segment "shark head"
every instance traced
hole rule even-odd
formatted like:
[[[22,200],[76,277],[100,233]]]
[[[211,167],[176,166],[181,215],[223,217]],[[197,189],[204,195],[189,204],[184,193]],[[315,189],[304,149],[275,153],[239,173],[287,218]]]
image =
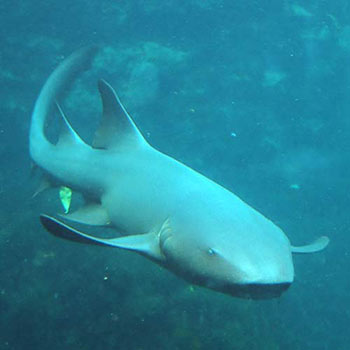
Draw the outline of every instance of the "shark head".
[[[253,240],[247,234],[247,240],[244,236],[235,234],[234,230],[228,233],[222,234],[217,231],[210,231],[204,232],[202,227],[200,234],[180,234],[168,235],[161,240],[161,250],[165,257],[168,268],[191,283],[199,285],[237,297],[258,299],[278,297],[290,287],[294,277],[294,271],[291,251],[289,241],[276,226],[276,236],[271,239],[271,235],[264,236],[262,231],[259,239]]]

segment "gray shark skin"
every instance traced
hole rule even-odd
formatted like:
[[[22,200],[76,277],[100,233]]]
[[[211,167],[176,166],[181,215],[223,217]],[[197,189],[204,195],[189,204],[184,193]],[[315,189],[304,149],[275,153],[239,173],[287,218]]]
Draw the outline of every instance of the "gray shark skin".
[[[56,236],[76,242],[110,246],[137,252],[166,268],[192,283],[242,298],[268,298],[277,297],[290,286],[294,278],[292,253],[309,253],[319,251],[326,247],[329,241],[327,237],[322,237],[311,244],[300,247],[293,247],[281,229],[231,192],[176,160],[158,151],[148,144],[122,105],[111,86],[101,79],[98,84],[103,106],[102,120],[91,146],[85,143],[72,128],[57,102],[73,78],[88,67],[95,54],[95,48],[83,48],[65,59],[46,81],[35,104],[30,131],[30,153],[33,160],[54,183],[64,185],[82,193],[86,200],[86,206],[63,217],[68,220],[90,225],[110,226],[116,229],[118,236],[112,239],[97,238],[81,232],[50,216],[41,215],[41,222],[47,230]],[[57,107],[65,123],[65,130],[56,144],[50,143],[45,136],[45,120]]]

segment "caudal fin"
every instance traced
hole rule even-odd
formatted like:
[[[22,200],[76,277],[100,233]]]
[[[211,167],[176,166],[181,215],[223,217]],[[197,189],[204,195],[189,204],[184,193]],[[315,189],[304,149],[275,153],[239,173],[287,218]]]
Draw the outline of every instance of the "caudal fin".
[[[45,137],[44,131],[44,127],[47,116],[51,113],[53,108],[58,100],[74,78],[80,73],[86,70],[90,65],[97,51],[97,47],[86,47],[75,52],[63,61],[50,76],[44,85],[36,101],[33,112],[30,130],[30,151],[32,159],[38,164],[41,165],[42,161],[42,157],[48,156],[47,151],[52,146]]]

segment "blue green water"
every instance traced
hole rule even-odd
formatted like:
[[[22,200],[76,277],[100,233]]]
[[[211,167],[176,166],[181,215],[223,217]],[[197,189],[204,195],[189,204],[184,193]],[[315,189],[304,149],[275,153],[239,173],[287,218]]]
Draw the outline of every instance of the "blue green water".
[[[299,350],[348,349],[350,342],[350,240],[349,235],[350,69],[350,6],[347,1],[228,1],[132,1],[120,3],[115,1],[35,1],[3,0],[0,4],[0,92],[0,349],[130,349],[135,350],[171,349]],[[150,143],[230,189],[279,225],[295,245],[306,243],[321,235],[328,235],[332,242],[323,253],[294,257],[296,276],[294,284],[280,299],[264,301],[241,300],[197,287],[193,287],[140,256],[121,251],[76,245],[53,238],[41,227],[38,218],[40,212],[62,212],[56,190],[50,190],[32,199],[38,182],[30,174],[30,160],[27,141],[31,113],[35,99],[49,73],[69,53],[89,43],[102,46],[91,71],[74,87],[65,104],[68,115],[83,137],[90,142],[100,111],[96,82],[101,76],[113,85]]]

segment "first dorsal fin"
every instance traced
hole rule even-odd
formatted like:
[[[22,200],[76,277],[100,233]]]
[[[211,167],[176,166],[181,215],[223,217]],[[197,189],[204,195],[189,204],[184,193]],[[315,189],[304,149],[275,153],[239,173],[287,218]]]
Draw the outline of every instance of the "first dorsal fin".
[[[93,147],[109,149],[116,149],[122,147],[142,147],[148,145],[148,144],[123,106],[115,92],[109,84],[103,80],[99,80],[98,86],[103,105],[103,114],[100,126],[96,132],[93,143]]]

